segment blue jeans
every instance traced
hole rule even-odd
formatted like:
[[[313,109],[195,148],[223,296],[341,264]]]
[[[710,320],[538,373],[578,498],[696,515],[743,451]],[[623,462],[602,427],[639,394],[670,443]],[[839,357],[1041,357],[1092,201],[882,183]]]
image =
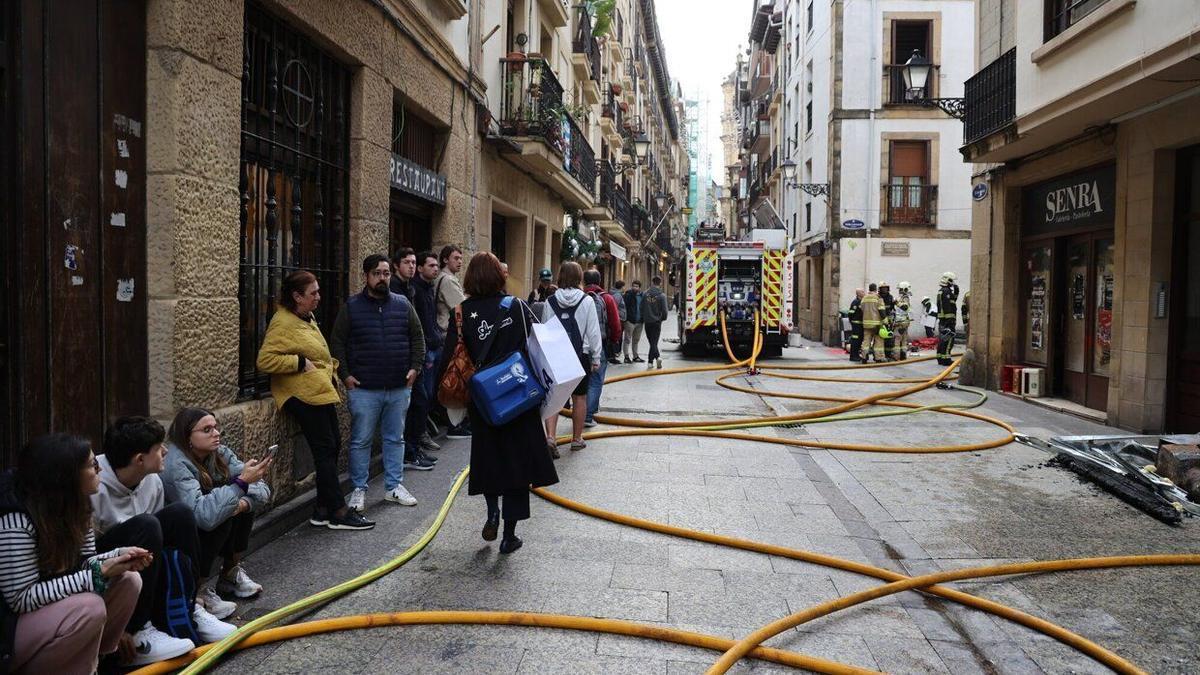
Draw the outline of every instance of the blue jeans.
[[[586,420],[591,421],[599,407],[602,389],[608,364],[607,356],[602,356],[598,370],[593,372],[589,371],[588,376],[587,411]]]
[[[399,388],[383,390],[368,390],[360,387],[349,391],[348,404],[352,416],[351,439],[349,453],[349,471],[353,488],[365,489],[368,483],[370,458],[374,435],[377,427],[381,432],[385,490],[392,490],[403,480],[404,440],[405,420],[410,401],[411,389]]]

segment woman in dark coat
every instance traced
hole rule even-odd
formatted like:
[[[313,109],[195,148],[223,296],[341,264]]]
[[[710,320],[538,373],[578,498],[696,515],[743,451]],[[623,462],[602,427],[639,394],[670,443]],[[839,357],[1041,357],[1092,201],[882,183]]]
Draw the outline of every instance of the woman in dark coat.
[[[504,521],[504,532],[499,549],[501,553],[510,553],[521,547],[523,541],[514,535],[517,522],[530,517],[529,488],[556,484],[558,479],[552,460],[546,450],[546,442],[539,407],[535,407],[502,426],[491,427],[473,404],[468,404],[468,413],[473,432],[468,492],[472,495],[484,494],[487,504],[487,517],[482,532],[483,540],[496,540],[501,514]],[[479,367],[483,367],[525,347],[527,337],[535,320],[528,305],[514,297],[508,308],[502,307],[505,281],[500,261],[490,252],[479,252],[472,258],[467,268],[463,287],[468,298],[460,305],[462,332],[470,358]],[[438,372],[439,381],[453,354],[459,335],[456,317],[452,315]],[[499,503],[503,496],[503,513]]]

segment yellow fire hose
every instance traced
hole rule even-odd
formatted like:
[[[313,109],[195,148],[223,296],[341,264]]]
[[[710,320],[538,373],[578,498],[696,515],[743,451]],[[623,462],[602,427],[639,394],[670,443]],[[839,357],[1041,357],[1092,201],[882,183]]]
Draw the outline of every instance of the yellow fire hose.
[[[336,631],[411,625],[502,625],[589,631],[649,639],[718,651],[728,650],[736,644],[734,640],[655,625],[643,624],[623,620],[524,612],[466,611],[415,611],[409,612],[353,615],[312,621],[265,630],[245,639],[235,649],[241,649]],[[797,668],[835,675],[881,675],[875,671],[773,648],[757,647],[748,652],[750,657]],[[204,654],[214,646],[206,645],[173,660],[157,663],[135,671],[138,675],[165,674],[185,665],[199,653]]]
[[[1135,665],[1112,652],[1060,626],[995,602],[938,585],[946,582],[1005,575],[1136,566],[1200,565],[1200,554],[1122,556],[1033,562],[956,570],[914,577],[854,561],[775,545],[683,528],[615,513],[570,500],[539,487],[533,493],[559,506],[615,523],[707,543],[783,557],[878,578],[889,583],[820,604],[766,625],[738,641],[662,627],[617,620],[518,612],[438,611],[369,614],[325,619],[265,630],[267,626],[356,590],[397,569],[417,555],[436,536],[469,472],[465,468],[457,477],[433,523],[416,544],[391,561],[360,576],[275,611],[249,623],[221,642],[202,647],[180,658],[136,670],[137,675],[169,672],[193,662],[184,673],[200,673],[230,650],[340,630],[398,625],[458,624],[508,625],[594,631],[666,641],[725,652],[708,672],[723,673],[745,656],[824,673],[871,673],[875,672],[805,655],[761,646],[762,642],[790,628],[846,608],[903,591],[916,590],[989,612],[1046,634],[1121,673],[1143,673]],[[765,338],[756,328],[749,358],[736,360],[725,338],[730,364],[640,372],[608,379],[608,384],[646,377],[694,372],[733,371],[716,379],[721,386],[754,395],[837,403],[831,407],[786,416],[676,422],[654,422],[597,416],[598,421],[635,428],[584,434],[587,439],[656,435],[701,436],[808,447],[877,452],[935,453],[980,450],[1003,446],[1013,439],[1014,428],[1001,420],[962,409],[980,404],[922,405],[894,400],[928,388],[951,377],[958,361],[929,379],[853,379],[788,376],[775,370],[831,370],[886,367],[933,359],[927,357],[892,363],[841,365],[779,365],[757,375],[787,379],[865,383],[904,383],[912,386],[855,399],[764,391],[727,383],[728,378],[754,372]],[[731,431],[737,428],[780,425],[798,421],[809,423],[833,422],[914,412],[943,412],[998,425],[1007,432],[1006,438],[972,444],[926,447],[877,446],[793,440]],[[896,411],[842,414],[866,406],[900,408]],[[726,337],[725,318],[721,316],[721,334]]]

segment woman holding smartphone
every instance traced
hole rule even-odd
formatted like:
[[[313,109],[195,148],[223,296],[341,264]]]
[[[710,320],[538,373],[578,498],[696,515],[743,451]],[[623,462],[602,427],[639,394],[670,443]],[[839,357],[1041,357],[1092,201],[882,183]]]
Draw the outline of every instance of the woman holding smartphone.
[[[115,652],[142,587],[138,572],[152,563],[149,551],[131,546],[96,554],[90,498],[100,487],[98,464],[87,439],[61,433],[36,438],[24,448],[15,473],[0,474],[0,589],[6,610],[17,615],[9,669],[16,673],[86,674],[96,672],[98,656]]]
[[[231,448],[221,443],[221,432],[215,416],[209,411],[198,408],[183,408],[176,416],[167,434],[173,446],[168,452],[162,478],[168,502],[184,503],[194,512],[199,538],[198,558],[195,562],[198,588],[197,601],[204,604],[208,612],[220,619],[226,618],[236,610],[236,603],[222,600],[218,593],[241,599],[253,597],[262,591],[262,586],[251,579],[239,563],[248,547],[255,509],[269,502],[270,489],[262,479],[272,464],[272,459],[241,461]],[[202,580],[210,575],[213,563],[218,557],[223,559],[216,591],[202,584]]]

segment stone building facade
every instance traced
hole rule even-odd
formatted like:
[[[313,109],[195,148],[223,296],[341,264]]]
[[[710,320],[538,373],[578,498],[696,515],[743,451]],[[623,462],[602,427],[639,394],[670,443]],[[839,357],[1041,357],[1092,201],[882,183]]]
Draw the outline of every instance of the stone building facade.
[[[1138,432],[1196,432],[1200,427],[1200,277],[1192,269],[1200,248],[1200,103],[1200,7],[1190,4],[1104,0],[1085,3],[1018,3],[1008,0],[980,2],[979,72],[967,82],[964,158],[975,163],[972,257],[971,328],[963,379],[995,389],[1013,388],[1004,378],[1016,368],[1041,368],[1040,401]]]
[[[459,244],[467,254],[490,249],[510,266],[509,292],[527,295],[540,269],[558,267],[567,230],[600,233],[619,241],[657,270],[671,237],[642,246],[645,231],[629,212],[613,209],[614,192],[651,202],[656,190],[679,196],[679,144],[664,116],[675,109],[665,65],[648,52],[657,39],[652,1],[625,2],[608,36],[593,36],[589,12],[556,0],[347,0],[50,0],[46,7],[32,1],[6,4],[0,47],[5,129],[0,159],[4,172],[5,277],[14,295],[2,305],[4,439],[9,449],[48,429],[82,433],[98,441],[106,422],[121,414],[150,414],[168,423],[180,407],[200,406],[217,414],[227,443],[249,457],[281,444],[271,480],[279,502],[311,486],[311,461],[295,424],[278,414],[253,363],[285,273],[298,267],[315,271],[323,289],[319,321],[328,329],[343,299],[361,288],[360,262],[367,254]],[[611,124],[615,101],[601,97],[601,89],[625,77],[626,52],[641,65],[627,105],[638,111],[638,125]],[[617,160],[641,130],[651,133],[653,160],[631,161],[628,172],[605,185],[599,160]],[[70,53],[60,54],[63,42],[102,56],[94,67],[95,87],[67,87]],[[66,106],[47,106],[41,88],[64,93]],[[21,234],[7,225],[30,223]]]

